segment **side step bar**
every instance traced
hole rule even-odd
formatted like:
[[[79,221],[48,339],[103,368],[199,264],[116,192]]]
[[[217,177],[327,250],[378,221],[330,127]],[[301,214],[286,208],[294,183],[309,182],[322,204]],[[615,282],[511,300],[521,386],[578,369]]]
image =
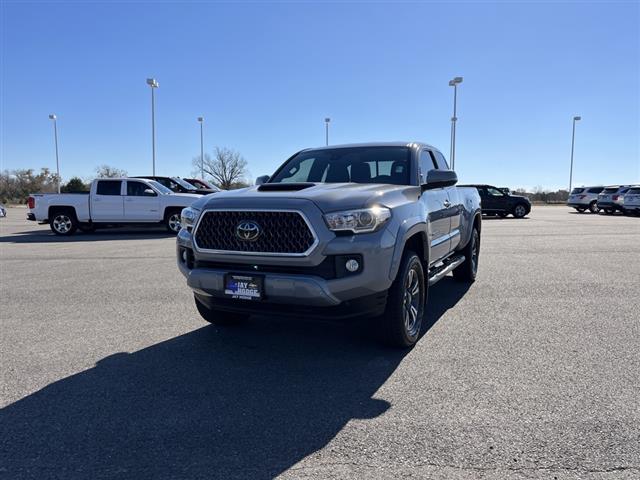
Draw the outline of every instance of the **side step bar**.
[[[432,268],[429,272],[429,277],[428,282],[429,286],[435,284],[450,272],[461,264],[465,261],[465,255],[456,255],[446,259],[440,266]]]

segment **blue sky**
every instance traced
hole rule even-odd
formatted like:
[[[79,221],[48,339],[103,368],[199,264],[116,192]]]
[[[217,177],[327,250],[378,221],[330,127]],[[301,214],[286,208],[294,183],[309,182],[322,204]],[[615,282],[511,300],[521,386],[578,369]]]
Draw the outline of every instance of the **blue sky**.
[[[484,182],[513,187],[563,187],[568,183],[572,115],[583,115],[576,134],[574,185],[640,181],[640,7],[638,2],[576,3],[344,3],[73,2],[2,2],[1,169],[55,167],[52,127],[47,114],[58,114],[62,177],[91,177],[96,165],[107,164],[125,169],[132,175],[151,174],[150,92],[144,80],[151,75],[159,80],[156,101],[157,174],[188,176],[192,157],[199,155],[199,128],[195,117],[205,116],[205,151],[218,144],[240,151],[248,161],[252,177],[271,172],[297,149],[324,144],[324,116],[332,117],[330,143],[390,140],[421,140],[440,148],[448,159],[452,92],[447,80],[457,75],[465,77],[459,95],[456,167],[462,182]]]

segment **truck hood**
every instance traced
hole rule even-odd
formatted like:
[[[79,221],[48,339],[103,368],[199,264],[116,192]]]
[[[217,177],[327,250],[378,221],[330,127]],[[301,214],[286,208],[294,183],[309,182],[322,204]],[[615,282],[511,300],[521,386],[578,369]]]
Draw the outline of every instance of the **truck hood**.
[[[416,200],[420,192],[419,187],[402,185],[342,183],[307,183],[305,184],[268,184],[230,191],[224,191],[210,197],[203,198],[192,205],[196,208],[221,208],[235,204],[241,199],[254,205],[258,206],[267,199],[272,203],[281,199],[284,208],[288,199],[303,199],[312,201],[324,212],[361,208],[379,205],[390,207]]]
[[[515,199],[521,200],[527,202],[525,203],[530,203],[530,202],[529,198],[525,196],[515,195],[509,195],[510,198]]]

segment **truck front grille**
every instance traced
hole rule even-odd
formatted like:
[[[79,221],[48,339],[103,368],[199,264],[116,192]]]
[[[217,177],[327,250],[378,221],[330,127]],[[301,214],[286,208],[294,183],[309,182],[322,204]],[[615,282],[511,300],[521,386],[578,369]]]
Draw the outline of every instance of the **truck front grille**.
[[[316,238],[302,215],[295,211],[254,211],[210,210],[203,213],[194,233],[195,242],[198,249],[209,250],[232,253],[233,252],[278,255],[306,255],[314,245]]]

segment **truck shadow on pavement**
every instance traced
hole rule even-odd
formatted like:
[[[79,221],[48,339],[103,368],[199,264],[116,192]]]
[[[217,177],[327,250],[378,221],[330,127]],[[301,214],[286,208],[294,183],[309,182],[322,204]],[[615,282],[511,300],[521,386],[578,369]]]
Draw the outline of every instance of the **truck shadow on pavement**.
[[[29,478],[154,478],[272,478],[323,447],[352,419],[371,419],[388,411],[390,403],[375,396],[408,352],[381,347],[362,323],[342,324],[300,322],[296,320],[254,318],[240,327],[222,329],[210,325],[132,353],[118,353],[100,360],[95,367],[56,382],[0,410],[1,440],[0,477],[16,479]],[[431,289],[430,320],[425,332],[462,297],[468,287],[445,279]]]
[[[89,233],[78,232],[71,236],[66,237],[57,235],[48,230],[41,229],[37,230],[18,232],[0,236],[0,243],[28,244],[43,243],[66,243],[119,240],[143,240],[176,237],[172,234],[165,230],[155,229],[119,229],[99,230]]]

